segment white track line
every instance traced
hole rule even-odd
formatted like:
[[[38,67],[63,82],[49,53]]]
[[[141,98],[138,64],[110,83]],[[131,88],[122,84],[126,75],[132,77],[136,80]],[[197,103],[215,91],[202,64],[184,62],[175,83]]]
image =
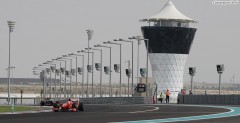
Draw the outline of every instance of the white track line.
[[[146,107],[153,107],[155,109],[149,110],[140,111],[128,112],[129,113],[141,113],[154,111],[159,110],[159,107],[147,106],[143,106]]]

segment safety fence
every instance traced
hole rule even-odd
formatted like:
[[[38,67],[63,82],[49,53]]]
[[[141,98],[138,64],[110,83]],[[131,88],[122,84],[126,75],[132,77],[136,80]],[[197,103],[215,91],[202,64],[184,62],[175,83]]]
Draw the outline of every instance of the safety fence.
[[[240,105],[240,95],[180,95],[179,98],[179,103],[182,104],[211,104],[228,105]]]

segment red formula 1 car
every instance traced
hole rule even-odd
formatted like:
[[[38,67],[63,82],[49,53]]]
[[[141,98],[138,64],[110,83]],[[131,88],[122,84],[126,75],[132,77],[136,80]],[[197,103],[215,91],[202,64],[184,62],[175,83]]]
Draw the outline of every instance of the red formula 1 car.
[[[62,111],[70,111],[74,112],[79,111],[84,111],[83,104],[82,102],[81,104],[79,100],[73,101],[70,99],[68,101],[64,100],[55,101],[53,104],[53,108],[51,109],[55,112]]]

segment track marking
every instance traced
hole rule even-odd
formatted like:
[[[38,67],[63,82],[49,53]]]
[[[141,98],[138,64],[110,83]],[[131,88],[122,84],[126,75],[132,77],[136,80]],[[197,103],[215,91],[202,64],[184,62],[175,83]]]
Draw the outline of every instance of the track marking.
[[[209,119],[220,118],[236,116],[240,115],[240,107],[236,107],[220,106],[203,106],[202,105],[198,106],[199,107],[205,107],[222,108],[229,109],[230,111],[222,113],[213,114],[207,115],[193,116],[185,117],[173,118],[157,119],[147,120],[131,121],[115,122],[110,122],[113,123],[156,123],[171,122],[188,121],[200,120]],[[198,105],[188,105],[190,106],[194,106],[198,107],[196,106]]]
[[[130,112],[127,113],[141,113],[154,111],[159,110],[159,107],[153,107],[155,108],[151,110],[138,111]],[[146,107],[152,107],[154,106],[143,106]]]

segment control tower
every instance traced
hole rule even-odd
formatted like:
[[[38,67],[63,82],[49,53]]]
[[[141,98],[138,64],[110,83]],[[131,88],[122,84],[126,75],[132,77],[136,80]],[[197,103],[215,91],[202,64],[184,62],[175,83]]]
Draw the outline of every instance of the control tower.
[[[189,23],[197,23],[194,20],[184,15],[179,11],[176,8],[173,3],[169,0],[159,12],[155,15],[141,20],[141,21],[149,23],[149,26],[145,26],[141,27],[142,32],[145,39],[149,39],[149,57],[152,69],[153,82],[156,82],[158,87],[158,92],[164,92],[168,89],[171,93],[170,98],[170,102],[174,103],[177,102],[177,96],[179,92],[183,89],[183,75],[185,63],[187,59],[194,37],[195,33],[197,29],[189,27]],[[146,46],[147,44],[146,40],[145,42]]]

